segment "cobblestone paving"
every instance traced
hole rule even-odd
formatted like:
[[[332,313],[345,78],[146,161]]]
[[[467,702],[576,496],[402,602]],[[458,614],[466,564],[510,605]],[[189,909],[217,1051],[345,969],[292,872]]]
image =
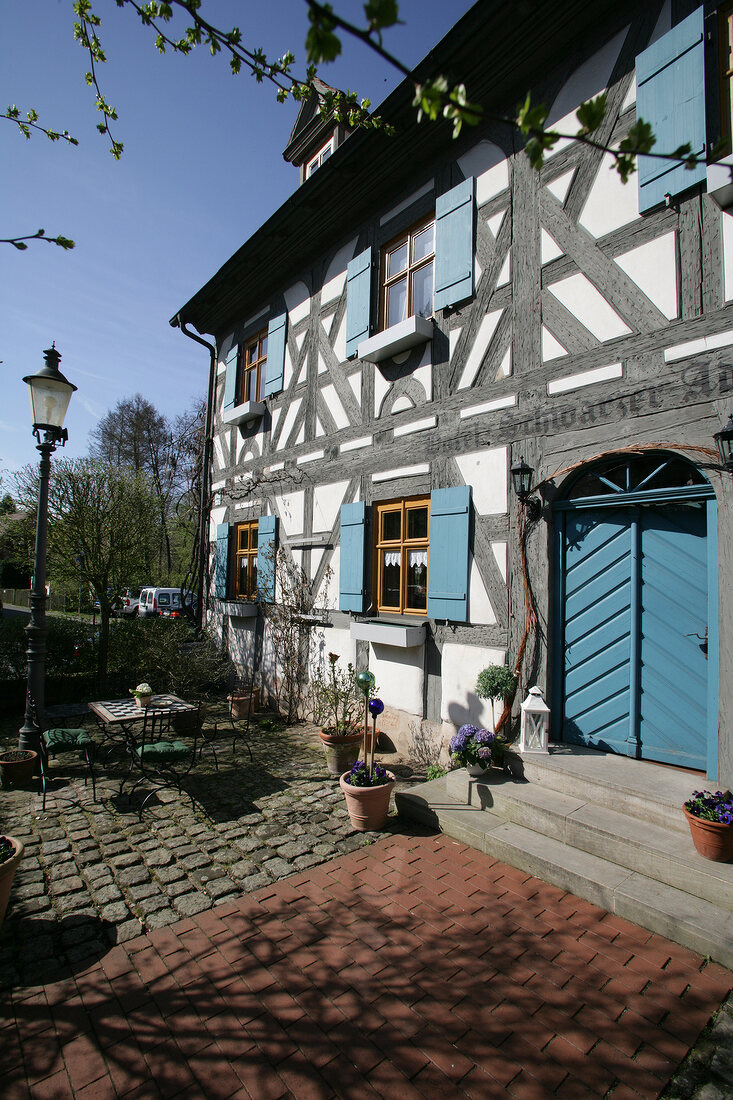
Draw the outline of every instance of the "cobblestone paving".
[[[336,779],[329,775],[315,727],[301,726],[280,730],[251,729],[252,762],[241,739],[233,757],[230,731],[222,731],[217,743],[218,773],[211,752],[184,781],[184,795],[168,789],[158,793],[138,821],[137,804],[118,794],[121,763],[98,764],[97,802],[93,801],[80,764],[63,757],[51,764],[56,779],[43,814],[39,795],[25,791],[0,791],[0,829],[22,839],[26,851],[14,881],[11,904],[0,938],[0,987],[52,981],[68,966],[75,966],[147,931],[157,929],[374,841],[382,834],[354,832]],[[412,769],[396,762],[397,770],[408,774]]]
[[[0,990],[49,984],[105,955],[112,946],[165,926],[376,841],[384,834],[353,831],[337,781],[329,775],[315,728],[300,726],[285,730],[251,729],[252,763],[241,740],[233,757],[228,730],[218,744],[219,772],[210,755],[184,782],[184,795],[165,790],[147,807],[140,822],[136,807],[118,795],[120,767],[112,762],[102,769],[95,803],[79,766],[63,758],[52,765],[57,780],[42,814],[40,795],[23,791],[0,791],[0,830],[22,838],[26,851],[14,883],[10,905],[0,937]],[[715,1015],[662,1094],[665,1100],[725,1100],[733,1094],[733,994]],[[421,770],[398,757],[382,756],[382,761],[396,771],[399,788],[425,779]],[[398,822],[393,807],[387,831],[420,834],[419,825]]]

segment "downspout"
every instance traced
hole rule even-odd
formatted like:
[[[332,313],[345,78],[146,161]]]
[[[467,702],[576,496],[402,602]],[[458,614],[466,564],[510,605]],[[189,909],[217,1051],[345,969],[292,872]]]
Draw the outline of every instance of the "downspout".
[[[209,477],[211,458],[213,411],[214,395],[215,391],[217,358],[216,347],[186,327],[187,323],[178,314],[170,323],[172,327],[178,327],[184,335],[207,348],[210,354],[210,364],[206,413],[200,497],[199,562],[198,579],[198,600],[195,618],[196,631],[200,632],[203,624],[204,586],[205,571],[208,563]]]

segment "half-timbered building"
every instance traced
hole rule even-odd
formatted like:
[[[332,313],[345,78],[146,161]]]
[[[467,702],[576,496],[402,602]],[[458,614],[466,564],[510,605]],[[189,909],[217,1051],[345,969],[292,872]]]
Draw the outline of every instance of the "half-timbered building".
[[[478,2],[416,70],[417,80],[442,72],[462,81],[486,112],[483,123],[453,139],[450,123],[416,123],[411,82],[399,86],[378,111],[396,126],[396,136],[345,131],[304,105],[286,150],[301,175],[292,195],[188,302],[171,322],[213,337],[209,620],[244,675],[251,669],[263,616],[254,592],[267,592],[271,547],[283,546],[313,582],[315,660],[331,650],[373,672],[386,708],[381,725],[400,749],[431,743],[437,754],[462,722],[491,723],[490,705],[476,696],[476,674],[491,662],[519,666],[521,696],[538,683],[551,709],[553,739],[699,770],[733,784],[733,642],[724,625],[732,609],[732,475],[719,465],[714,441],[733,405],[733,220],[725,211],[731,134],[730,15],[726,6],[653,1],[486,2]],[[518,131],[505,121],[528,93],[549,107],[549,124],[575,134],[577,105],[605,90],[609,105],[595,144],[562,139],[537,171],[528,163]],[[637,176],[622,184],[609,151],[626,137],[638,114],[652,124],[662,153],[690,142],[698,165],[642,157]],[[516,496],[510,471],[530,469],[530,498]],[[720,137],[726,144],[715,166],[704,161]]]

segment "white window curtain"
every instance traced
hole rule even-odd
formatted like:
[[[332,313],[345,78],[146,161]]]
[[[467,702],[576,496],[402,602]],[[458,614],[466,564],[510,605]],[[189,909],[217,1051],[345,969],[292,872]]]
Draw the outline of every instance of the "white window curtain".
[[[401,562],[401,555],[399,551],[391,551],[385,552],[384,559],[384,566],[400,566]]]

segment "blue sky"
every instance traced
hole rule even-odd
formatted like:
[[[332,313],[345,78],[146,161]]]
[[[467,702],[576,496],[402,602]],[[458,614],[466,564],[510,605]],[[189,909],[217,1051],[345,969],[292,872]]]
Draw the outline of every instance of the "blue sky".
[[[95,128],[98,118],[91,89],[84,83],[87,55],[73,39],[73,0],[2,0],[0,7],[0,102],[38,110],[41,125],[67,131],[80,140],[75,148],[36,133],[28,142],[5,119],[0,130],[0,237],[23,235],[43,227],[48,235],[62,234],[76,240],[73,252],[33,241],[25,252],[0,244],[0,395],[0,476],[37,459],[24,376],[43,366],[43,350],[56,341],[64,374],[79,387],[69,407],[67,457],[86,454],[88,430],[120,399],[141,391],[169,416],[181,412],[206,388],[208,353],[168,326],[168,320],[297,187],[298,173],[281,155],[298,111],[296,104],[277,105],[273,90],[243,73],[234,78],[223,56],[212,58],[203,46],[187,58],[156,53],[151,32],[142,27],[132,9],[118,9],[113,0],[96,0],[107,63],[98,69],[103,92],[120,114],[113,135],[126,146],[122,160],[116,163]],[[217,27],[240,26],[249,43],[278,56],[290,48],[302,60],[307,21],[305,0],[253,3],[246,0],[205,0],[204,13]],[[385,33],[385,46],[408,65],[417,63],[471,4],[466,0],[400,0],[404,26]],[[325,81],[370,96],[375,107],[399,81],[398,74],[360,43],[345,40],[343,59],[321,70]],[[346,17],[358,22],[361,3],[343,0],[334,6]]]

